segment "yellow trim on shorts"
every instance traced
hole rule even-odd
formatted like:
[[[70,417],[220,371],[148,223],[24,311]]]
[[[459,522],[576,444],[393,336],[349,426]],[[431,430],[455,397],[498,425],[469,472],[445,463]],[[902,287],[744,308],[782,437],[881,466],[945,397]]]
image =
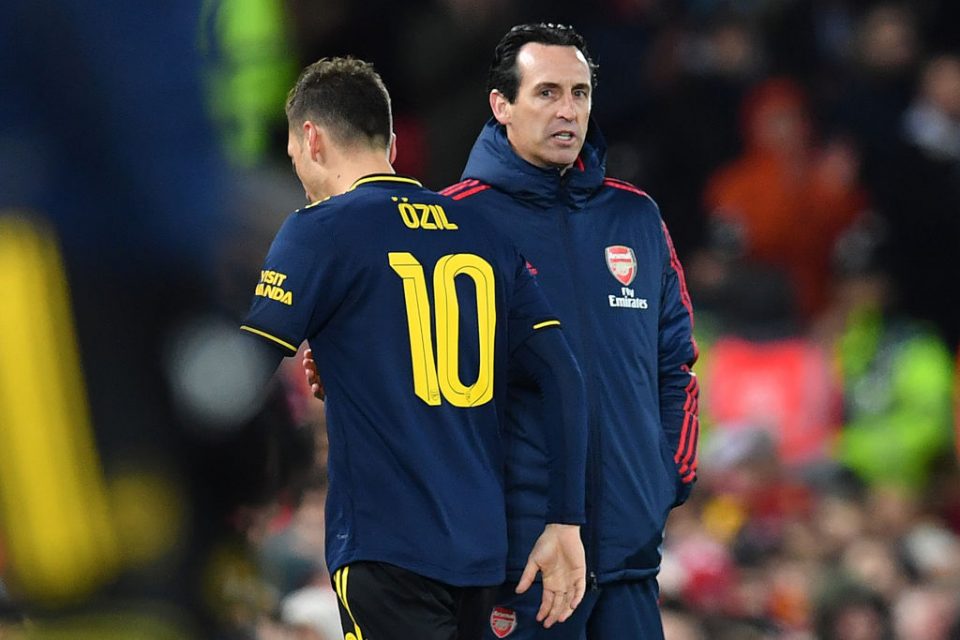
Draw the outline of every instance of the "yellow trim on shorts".
[[[350,567],[347,565],[337,570],[334,574],[333,578],[335,590],[344,608],[347,612],[354,627],[354,632],[343,631],[345,640],[364,640],[363,635],[352,612],[348,603],[347,594],[347,587]]]

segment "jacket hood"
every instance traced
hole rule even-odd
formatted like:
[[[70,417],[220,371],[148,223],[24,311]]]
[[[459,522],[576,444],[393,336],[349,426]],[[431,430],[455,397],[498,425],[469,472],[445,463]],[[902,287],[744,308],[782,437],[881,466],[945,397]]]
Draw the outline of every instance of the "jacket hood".
[[[563,176],[556,168],[544,169],[533,165],[517,155],[508,141],[505,127],[492,118],[484,126],[471,151],[461,179],[477,179],[520,200],[545,208],[560,204],[577,209],[582,208],[592,193],[602,186],[605,173],[606,143],[595,122],[590,120],[584,145],[577,162]]]

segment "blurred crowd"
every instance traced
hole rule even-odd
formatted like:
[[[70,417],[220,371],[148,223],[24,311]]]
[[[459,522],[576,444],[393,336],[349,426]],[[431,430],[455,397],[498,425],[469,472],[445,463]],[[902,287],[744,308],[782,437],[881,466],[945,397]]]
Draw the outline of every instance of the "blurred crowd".
[[[592,112],[609,143],[607,175],[634,182],[657,200],[687,272],[696,314],[701,389],[700,479],[690,501],[671,516],[665,536],[661,589],[667,640],[782,638],[943,640],[960,638],[960,473],[958,469],[960,304],[956,304],[960,240],[960,4],[949,0],[606,0],[589,5],[573,1],[429,0],[351,2],[347,0],[206,0],[199,11],[196,68],[229,184],[219,189],[221,223],[201,297],[224,318],[243,315],[267,244],[285,215],[304,200],[287,161],[283,97],[300,67],[322,56],[352,54],[375,62],[393,96],[399,152],[396,168],[438,189],[457,181],[473,140],[489,114],[483,83],[493,45],[513,23],[537,20],[571,23],[584,34],[601,71]],[[226,638],[328,640],[339,637],[336,604],[323,564],[323,514],[326,455],[322,403],[310,397],[295,357],[281,371],[282,437],[262,435],[264,420],[234,444],[199,481],[231,496],[224,511],[230,543],[215,546],[217,578],[207,586]],[[262,486],[233,482],[263,452],[271,459],[253,463]],[[206,451],[225,446],[219,438],[205,440]],[[120,360],[103,375],[118,376]]]

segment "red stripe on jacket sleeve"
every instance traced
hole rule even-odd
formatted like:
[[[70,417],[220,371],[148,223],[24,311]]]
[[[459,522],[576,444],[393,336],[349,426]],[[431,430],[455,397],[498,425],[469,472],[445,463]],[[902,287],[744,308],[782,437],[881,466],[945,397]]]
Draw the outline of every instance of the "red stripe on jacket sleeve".
[[[697,378],[685,364],[684,369],[690,376],[690,381],[685,389],[686,399],[684,405],[684,419],[677,449],[674,456],[674,462],[678,464],[682,482],[687,483],[692,482],[696,476],[699,429],[698,408],[699,388]]]
[[[685,389],[686,399],[684,405],[684,419],[681,429],[680,441],[674,459],[679,466],[682,482],[690,484],[696,477],[699,430],[699,389],[697,377],[685,364],[682,369],[690,375],[690,381]],[[693,309],[682,266],[680,262],[666,224],[660,221],[669,253],[671,267],[677,275],[681,302],[688,313],[691,334],[690,340],[695,360],[699,355],[698,346],[692,334],[694,326]]]
[[[619,189],[643,196],[649,196],[646,192],[627,182],[613,178],[606,177],[608,178],[604,178],[603,185]]]
[[[441,195],[450,196],[462,190],[475,185],[479,183],[479,181],[475,179],[468,179],[445,188],[439,192]]]
[[[452,199],[456,200],[460,200],[466,198],[475,194],[491,188],[490,185],[483,184],[479,184],[479,185],[465,191],[462,191],[452,196]]]
[[[662,228],[670,255],[670,265],[677,274],[680,290],[681,301],[687,311],[690,321],[691,341],[696,359],[699,355],[699,351],[695,340],[692,334],[694,327],[694,322],[692,302],[687,286],[683,269],[676,252],[672,239],[665,223],[661,221]]]

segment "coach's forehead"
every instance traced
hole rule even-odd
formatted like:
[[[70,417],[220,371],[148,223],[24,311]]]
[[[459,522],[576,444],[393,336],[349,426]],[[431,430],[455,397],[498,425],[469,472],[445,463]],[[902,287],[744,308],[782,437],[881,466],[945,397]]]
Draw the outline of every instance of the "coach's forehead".
[[[518,53],[516,62],[521,84],[549,82],[561,84],[591,84],[591,75],[588,63],[582,52],[576,46],[550,45],[532,42],[524,45]]]

